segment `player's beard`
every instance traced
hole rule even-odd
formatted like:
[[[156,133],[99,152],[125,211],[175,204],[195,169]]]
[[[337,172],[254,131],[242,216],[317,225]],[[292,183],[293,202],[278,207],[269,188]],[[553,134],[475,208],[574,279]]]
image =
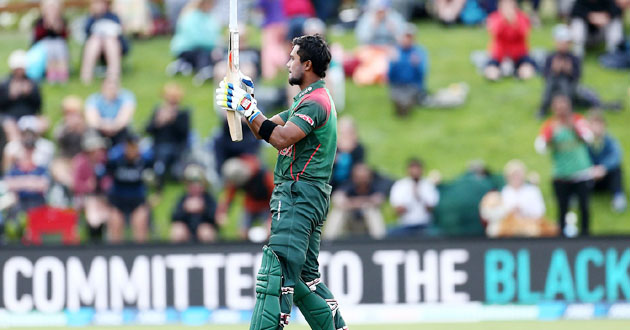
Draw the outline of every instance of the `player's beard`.
[[[293,74],[289,76],[289,80],[288,81],[291,86],[295,86],[296,85],[300,86],[302,84],[304,76],[304,74],[303,72],[299,72],[299,76],[297,75],[293,75]]]

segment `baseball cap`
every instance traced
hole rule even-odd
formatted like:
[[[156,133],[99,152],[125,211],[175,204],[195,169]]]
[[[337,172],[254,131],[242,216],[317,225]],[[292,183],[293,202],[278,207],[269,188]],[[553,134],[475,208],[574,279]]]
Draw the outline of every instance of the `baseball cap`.
[[[37,131],[39,127],[39,121],[37,117],[33,116],[24,116],[19,119],[17,124],[20,131],[30,131],[37,132]]]
[[[568,42],[572,40],[572,38],[570,30],[568,26],[564,24],[557,24],[553,29],[553,37],[555,41],[560,42]]]
[[[19,49],[14,51],[10,54],[8,61],[8,65],[10,69],[11,70],[22,69],[26,69],[27,63],[27,52],[21,49]]]

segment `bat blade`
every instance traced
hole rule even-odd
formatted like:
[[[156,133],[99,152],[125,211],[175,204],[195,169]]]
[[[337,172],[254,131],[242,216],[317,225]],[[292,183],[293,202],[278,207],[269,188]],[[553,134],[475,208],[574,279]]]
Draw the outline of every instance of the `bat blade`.
[[[230,0],[229,27],[228,59],[227,68],[227,80],[236,86],[240,86],[239,69],[239,36],[237,18],[237,0]],[[227,111],[227,120],[232,141],[237,142],[243,140],[243,135],[240,115],[234,111]]]

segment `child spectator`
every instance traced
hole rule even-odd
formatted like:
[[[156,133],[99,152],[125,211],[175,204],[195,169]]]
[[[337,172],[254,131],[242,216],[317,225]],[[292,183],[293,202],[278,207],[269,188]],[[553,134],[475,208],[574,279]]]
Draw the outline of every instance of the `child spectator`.
[[[196,80],[204,81],[212,77],[214,62],[222,57],[222,52],[213,57],[213,51],[216,50],[220,40],[220,28],[219,21],[211,12],[215,5],[215,0],[192,0],[183,10],[178,20],[175,32],[170,47],[171,53],[178,59],[167,67],[167,73],[170,75],[180,74],[187,75],[197,72]]]
[[[15,164],[18,160],[29,158],[27,159],[37,167],[48,169],[52,161],[55,151],[55,147],[52,142],[40,136],[38,132],[39,126],[39,120],[33,116],[24,116],[18,121],[17,125],[19,129],[20,139],[11,141],[4,146],[2,161],[3,171],[9,171]]]
[[[146,132],[153,138],[153,144],[154,162],[153,167],[157,180],[159,191],[163,188],[167,174],[172,173],[173,166],[181,160],[183,153],[188,147],[188,139],[190,131],[190,114],[189,110],[181,105],[181,100],[184,96],[184,92],[182,88],[175,84],[168,84],[164,86],[162,95],[164,100],[162,104],[156,106],[150,121],[146,128]]]
[[[380,209],[385,199],[385,194],[379,190],[375,182],[373,173],[366,164],[356,164],[352,171],[352,181],[337,190],[332,196],[333,206],[324,229],[323,238],[329,240],[335,240],[342,234],[347,224],[357,219],[364,220],[368,233],[374,239],[380,239],[384,237],[386,232],[383,216]]]
[[[623,40],[623,33],[622,12],[615,2],[615,0],[576,0],[570,15],[570,25],[574,43],[574,52],[578,57],[583,57],[585,52],[585,46],[593,41],[605,39],[606,47],[606,51],[610,53],[615,52],[620,44]]]
[[[171,241],[177,243],[192,241],[196,241],[204,243],[215,242],[218,228],[215,219],[216,202],[207,190],[204,178],[204,172],[201,166],[194,164],[189,164],[184,171],[184,177],[186,181],[186,191],[180,198],[174,209],[172,216]]]
[[[87,38],[84,47],[81,68],[81,79],[84,84],[90,84],[93,78],[95,66],[100,59],[104,57],[107,65],[106,77],[110,79],[120,79],[122,56],[128,52],[129,48],[128,42],[123,36],[123,29],[119,17],[110,10],[110,0],[95,0],[90,2],[90,16],[87,21],[85,29]]]
[[[498,10],[490,15],[487,21],[487,27],[491,37],[491,42],[490,46],[491,58],[485,69],[484,74],[487,79],[494,81],[500,79],[502,72],[501,67],[505,60],[510,60],[514,63],[514,75],[520,79],[528,79],[533,77],[535,73],[535,62],[528,56],[529,49],[528,40],[530,29],[530,23],[528,17],[519,9],[515,0],[500,0]]]
[[[83,103],[80,97],[74,96],[68,96],[63,99],[61,108],[63,116],[62,120],[55,128],[53,134],[55,140],[58,146],[58,152],[51,165],[50,171],[54,180],[67,188],[71,188],[73,183],[73,178],[72,159],[83,150],[81,146],[84,134],[87,130],[87,126],[84,119],[83,110]]]
[[[538,186],[530,183],[526,181],[527,172],[527,168],[524,163],[519,160],[511,160],[506,165],[504,169],[504,173],[507,183],[501,191],[502,202],[506,212],[520,219],[541,220],[545,214],[545,205],[542,193]]]
[[[594,139],[593,143],[589,145],[589,154],[594,167],[593,171],[595,183],[594,187],[596,191],[606,191],[612,193],[613,198],[611,205],[614,211],[620,213],[626,209],[627,201],[623,185],[622,158],[622,149],[619,141],[608,132],[606,121],[603,115],[600,111],[592,111],[589,116],[589,121],[590,127],[594,135]]]
[[[0,83],[0,112],[3,130],[8,141],[20,140],[19,130],[17,126],[17,121],[24,116],[40,116],[42,99],[39,88],[36,83],[27,77],[25,72],[27,63],[26,52],[22,50],[16,50],[11,53],[8,60],[8,65],[11,72],[10,76],[4,82]],[[38,117],[39,121],[36,129],[37,133],[42,133],[48,128],[48,122],[42,117]]]
[[[431,225],[432,217],[432,211],[439,201],[439,194],[433,182],[423,177],[424,166],[421,160],[413,158],[408,163],[407,170],[408,176],[395,182],[390,193],[390,203],[394,209],[399,218],[397,227],[390,230],[388,236],[412,236],[421,234],[426,232]]]
[[[35,23],[33,34],[33,46],[39,43],[44,47],[45,51],[46,65],[46,77],[48,82],[57,83],[64,83],[68,80],[69,74],[69,53],[67,40],[68,36],[68,28],[65,20],[63,17],[63,0],[43,0],[40,5],[41,16]]]
[[[388,75],[390,92],[390,96],[394,104],[397,116],[407,116],[414,106],[421,104],[422,100],[426,95],[426,89],[425,82],[428,71],[428,58],[426,50],[421,46],[416,44],[415,39],[416,29],[413,24],[408,24],[403,35],[399,39],[399,45],[395,57],[390,61]]]
[[[111,159],[107,162],[107,173],[113,178],[113,184],[108,193],[108,202],[112,206],[108,224],[109,241],[117,243],[122,242],[124,238],[125,228],[125,223],[130,223],[132,231],[133,240],[138,243],[146,242],[148,238],[150,209],[147,203],[147,187],[145,183],[146,171],[151,165],[141,157],[138,141],[139,139],[134,133],[130,133],[125,137],[124,154],[121,158]]]
[[[544,153],[547,149],[551,150],[553,186],[558,206],[558,223],[563,234],[567,234],[565,230],[566,216],[569,209],[569,204],[572,196],[577,195],[580,211],[581,235],[589,235],[590,214],[589,207],[590,189],[592,182],[592,162],[589,156],[587,144],[593,142],[594,138],[586,120],[581,116],[572,112],[570,97],[563,95],[556,95],[552,101],[553,116],[544,123],[534,145],[539,153]]]
[[[271,215],[269,205],[274,186],[273,181],[273,174],[269,171],[263,168],[259,160],[254,155],[245,155],[238,158],[232,158],[225,162],[222,168],[222,172],[225,183],[225,196],[220,203],[217,212],[217,217],[218,223],[223,224],[227,222],[228,212],[231,205],[238,191],[242,191],[245,195],[243,203],[243,212],[239,229],[240,238],[244,240],[248,238],[248,233],[256,220],[260,221],[268,231],[270,225]]]
[[[127,128],[133,118],[136,106],[136,101],[132,92],[121,88],[117,79],[112,78],[108,78],[103,81],[101,92],[90,95],[86,101],[85,110],[86,121],[89,127],[96,130],[110,140],[112,146],[124,140]]]
[[[110,216],[110,209],[107,203],[105,194],[108,188],[108,184],[105,176],[106,166],[106,142],[97,132],[87,132],[83,137],[81,143],[81,152],[76,155],[72,158],[72,173],[73,177],[72,188],[74,195],[74,204],[76,209],[84,212],[86,221],[89,228],[90,239],[100,241],[102,237],[103,228]]]

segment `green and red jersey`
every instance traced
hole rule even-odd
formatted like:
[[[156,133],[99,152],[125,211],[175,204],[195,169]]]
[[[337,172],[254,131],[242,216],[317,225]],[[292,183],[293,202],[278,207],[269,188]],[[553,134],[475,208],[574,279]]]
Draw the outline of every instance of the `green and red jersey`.
[[[553,179],[579,179],[588,176],[588,171],[592,165],[588,151],[586,142],[592,138],[592,134],[584,117],[578,114],[574,114],[569,125],[565,125],[552,118],[546,121],[542,127],[539,135],[551,149],[553,164]]]
[[[291,122],[298,126],[306,135],[303,139],[279,152],[274,174],[274,183],[278,184],[289,181],[306,181],[324,188],[330,180],[337,144],[337,116],[334,104],[329,92],[326,88],[323,80],[319,80],[303,90],[296,96],[290,109],[278,114],[285,123]]]

